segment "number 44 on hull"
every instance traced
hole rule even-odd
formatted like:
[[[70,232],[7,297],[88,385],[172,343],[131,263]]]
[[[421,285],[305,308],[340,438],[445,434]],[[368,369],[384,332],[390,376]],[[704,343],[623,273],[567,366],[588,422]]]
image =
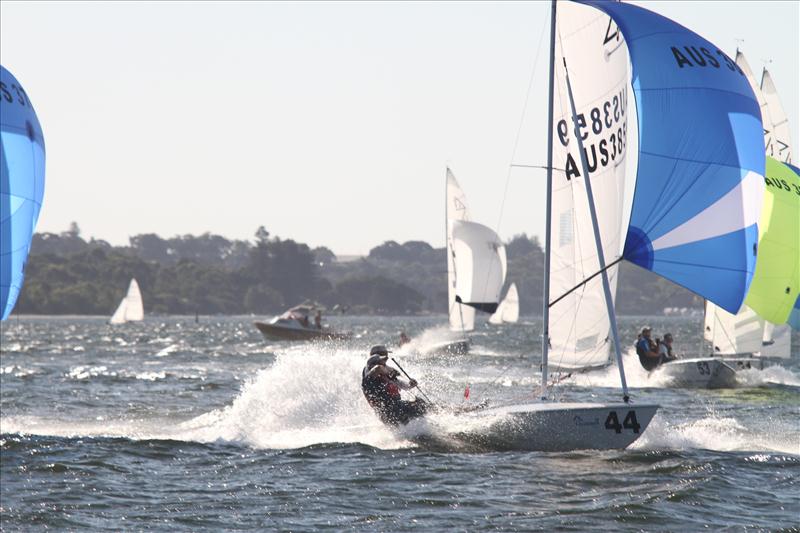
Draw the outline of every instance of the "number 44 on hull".
[[[622,403],[603,404],[593,403],[533,403],[485,409],[459,415],[462,431],[446,432],[445,436],[433,437],[429,434],[410,438],[422,440],[427,445],[440,445],[450,449],[516,451],[565,451],[585,449],[624,449],[637,440],[651,421],[658,409],[657,405]],[[444,435],[439,432],[433,432],[434,435]]]

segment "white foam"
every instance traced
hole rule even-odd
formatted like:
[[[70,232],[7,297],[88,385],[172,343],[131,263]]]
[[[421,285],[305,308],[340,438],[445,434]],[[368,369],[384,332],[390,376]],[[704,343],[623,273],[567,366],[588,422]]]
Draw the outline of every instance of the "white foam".
[[[786,385],[796,387],[800,387],[800,374],[792,371],[781,366],[770,366],[763,370],[749,369],[737,371],[736,378],[739,386],[754,387],[771,384],[780,385]]]
[[[116,377],[117,373],[115,372],[109,372],[107,367],[102,365],[98,366],[84,366],[82,365],[71,368],[66,377],[70,379],[81,380],[87,380],[93,377],[104,376]]]
[[[5,417],[0,420],[2,432],[70,437],[124,437],[134,439],[168,439],[203,442],[228,441],[259,448],[276,449],[293,449],[321,443],[361,443],[386,449],[410,446],[409,442],[383,425],[363,398],[360,387],[360,374],[364,360],[362,352],[324,351],[318,346],[306,347],[305,354],[298,352],[301,348],[291,348],[277,358],[272,366],[259,372],[244,384],[242,391],[229,407],[212,411],[184,422],[162,419],[128,420],[91,420],[68,421],[27,416]],[[68,377],[81,380],[103,375],[117,375],[103,366],[93,367],[79,366],[70,370]],[[136,375],[137,379],[153,380],[165,378],[160,372],[146,372]]]
[[[210,441],[221,440],[239,442],[256,447],[273,449],[296,448],[320,443],[343,442],[358,442],[382,448],[394,448],[409,445],[380,423],[362,396],[359,383],[359,378],[364,358],[362,354],[344,351],[320,353],[321,347],[315,345],[313,357],[287,353],[281,354],[270,368],[261,371],[250,381],[246,383],[241,394],[229,407],[208,413],[182,424],[180,429],[189,440]]]
[[[650,373],[642,367],[635,351],[631,349],[623,354],[623,361],[627,383],[629,387],[642,388],[666,388],[672,386],[672,379],[668,376],[661,373]],[[585,387],[620,387],[620,381],[619,370],[615,364],[605,368],[584,373],[574,373],[568,382]]]
[[[641,437],[632,445],[630,449],[651,450],[662,450],[703,449],[726,452],[731,451],[761,451],[800,455],[800,434],[796,429],[785,431],[778,430],[769,433],[744,426],[734,418],[717,416],[711,412],[708,416],[685,423],[673,424],[666,421],[658,413]]]

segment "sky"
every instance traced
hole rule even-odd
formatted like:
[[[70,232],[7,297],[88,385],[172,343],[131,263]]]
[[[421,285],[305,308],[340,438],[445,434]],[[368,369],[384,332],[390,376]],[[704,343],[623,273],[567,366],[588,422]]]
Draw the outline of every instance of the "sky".
[[[545,2],[16,2],[0,2],[0,62],[17,77],[35,106],[47,143],[46,193],[37,231],[59,233],[77,221],[84,238],[95,237],[123,246],[133,234],[156,233],[163,237],[210,232],[232,239],[252,239],[259,225],[278,236],[332,249],[337,255],[363,255],[386,240],[424,240],[435,246],[444,246],[445,168],[450,165],[467,196],[473,219],[497,229],[505,240],[520,232],[543,237],[545,172],[512,166],[544,165],[549,3]],[[794,154],[799,154],[800,2],[635,2],[693,29],[732,56],[739,45],[756,74],[767,64],[791,123]]]

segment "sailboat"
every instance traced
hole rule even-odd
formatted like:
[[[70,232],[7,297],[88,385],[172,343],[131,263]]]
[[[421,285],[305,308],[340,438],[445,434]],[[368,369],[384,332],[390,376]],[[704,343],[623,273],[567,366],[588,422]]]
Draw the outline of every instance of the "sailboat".
[[[139,286],[135,278],[131,278],[127,293],[120,303],[110,319],[109,324],[120,324],[135,321],[141,321],[144,317],[143,302]]]
[[[556,25],[556,0],[551,3],[546,219],[541,388],[538,401],[490,408],[462,415],[466,417],[486,417],[489,428],[468,438],[507,449],[557,451],[626,448],[646,430],[659,406],[635,403],[628,394],[612,295],[618,263],[624,259],[681,285],[728,310],[739,310],[753,275],[764,168],[761,115],[751,88],[730,58],[706,40],[673,21],[638,6],[612,2],[586,2],[563,5]],[[620,376],[622,403],[560,403],[552,401],[548,380],[550,366],[580,368],[606,362],[613,347]],[[626,229],[621,217],[627,133],[628,58],[630,58],[639,132],[637,176],[630,219]],[[558,69],[559,82],[556,95],[554,80]],[[625,229],[624,248],[619,239]]]
[[[476,310],[493,314],[497,308],[507,269],[505,247],[496,232],[487,226],[471,221],[464,193],[451,170],[446,168],[446,248],[448,275],[449,329],[456,337],[421,348],[422,354],[466,354],[470,348],[466,333],[473,330]]]
[[[517,323],[519,316],[519,298],[517,289],[515,283],[511,283],[506,295],[500,303],[495,313],[491,315],[488,321],[490,324],[497,325],[504,323]]]
[[[765,190],[759,227],[758,258],[753,279],[743,306],[736,314],[730,313],[709,302],[705,303],[704,324],[704,340],[710,344],[711,357],[701,357],[678,361],[661,367],[655,372],[671,377],[674,385],[713,388],[732,387],[736,385],[735,372],[739,370],[761,369],[772,360],[790,358],[791,331],[786,322],[800,291],[800,175],[778,159],[791,160],[791,144],[787,119],[767,70],[763,71],[761,85],[756,83],[751,69],[742,52],[737,49],[735,62],[749,82],[759,103],[762,117],[766,157]]]

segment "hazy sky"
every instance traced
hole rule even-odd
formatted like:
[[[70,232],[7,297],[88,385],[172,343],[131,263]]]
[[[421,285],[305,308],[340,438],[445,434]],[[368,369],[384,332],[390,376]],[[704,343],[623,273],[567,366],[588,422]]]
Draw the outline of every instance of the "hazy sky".
[[[75,220],[85,235],[124,245],[131,235],[153,232],[165,236],[211,232],[231,238],[250,239],[260,224],[278,236],[329,247],[338,254],[363,254],[385,240],[424,240],[443,247],[445,165],[450,164],[464,189],[475,219],[497,229],[517,133],[522,125],[514,163],[544,164],[548,2],[269,3],[249,2],[2,2],[0,6],[0,62],[20,80],[32,100],[43,127],[47,148],[46,194],[37,231],[62,232]],[[767,60],[792,125],[794,153],[798,155],[799,48],[799,2],[756,2],[639,2],[703,35],[732,56],[739,42],[757,74]],[[499,231],[505,239],[516,233],[543,234],[544,172],[518,169],[511,172]],[[533,85],[527,91],[538,50]]]

